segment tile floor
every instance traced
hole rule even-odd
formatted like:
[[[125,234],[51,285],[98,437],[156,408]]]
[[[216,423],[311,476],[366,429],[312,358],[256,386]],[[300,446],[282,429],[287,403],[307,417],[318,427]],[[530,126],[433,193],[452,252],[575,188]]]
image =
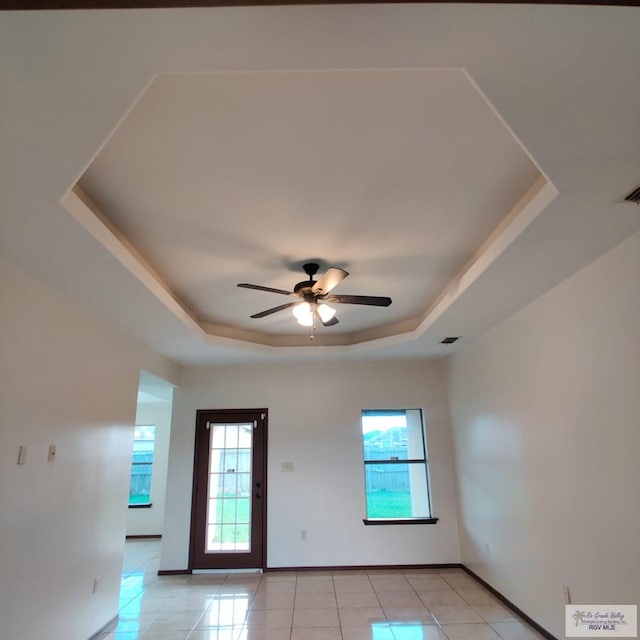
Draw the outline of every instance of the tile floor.
[[[173,576],[157,577],[160,541],[139,540],[127,542],[122,579],[119,619],[116,625],[99,636],[100,640],[448,640],[534,640],[542,637],[521,621],[490,594],[460,569],[289,572],[285,573]]]

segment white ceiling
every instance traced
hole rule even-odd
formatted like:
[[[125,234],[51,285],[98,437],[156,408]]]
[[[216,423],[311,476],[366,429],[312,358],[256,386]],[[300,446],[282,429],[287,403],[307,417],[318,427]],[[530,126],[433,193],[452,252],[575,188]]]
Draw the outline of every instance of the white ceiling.
[[[286,290],[305,277],[300,265],[319,256],[324,265],[338,265],[350,271],[350,278],[336,292],[393,296],[392,308],[341,307],[340,325],[322,330],[325,341],[343,333],[351,334],[382,325],[418,320],[540,175],[535,166],[462,70],[370,70],[162,75],[157,76],[83,176],[79,186],[148,261],[196,318],[212,323],[272,334],[305,334],[289,313],[250,320],[250,314],[290,301],[269,293],[238,291],[237,282],[255,282]]]
[[[155,349],[180,362],[218,362],[272,358],[427,356],[450,352],[439,342],[445,335],[472,337],[516,310],[640,228],[640,210],[619,200],[640,182],[640,83],[633,81],[640,73],[640,11],[623,7],[444,5],[356,5],[129,11],[0,13],[2,92],[2,251],[57,289],[82,301]],[[273,294],[236,289],[237,281],[289,289],[304,276],[294,268],[312,257],[352,272],[335,292],[392,296],[389,309],[340,306],[340,326],[322,329],[312,347],[287,312],[257,321],[248,315],[288,300]],[[92,202],[73,187],[78,180]]]

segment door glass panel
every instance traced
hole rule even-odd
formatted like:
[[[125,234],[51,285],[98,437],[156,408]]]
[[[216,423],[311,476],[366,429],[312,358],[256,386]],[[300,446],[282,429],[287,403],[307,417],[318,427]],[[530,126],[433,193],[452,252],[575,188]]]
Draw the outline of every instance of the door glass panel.
[[[218,504],[219,500],[215,499],[210,499],[208,508],[207,512],[208,516],[208,522],[211,524],[215,524],[216,520],[216,514],[218,510]]]
[[[236,428],[240,425],[226,425],[225,442],[225,449],[230,450],[236,449],[238,446],[238,429]]]
[[[252,447],[253,423],[240,423],[236,424],[210,424],[210,445],[207,520],[207,532],[205,544],[205,552],[244,553],[250,552],[252,470]]]
[[[238,447],[241,449],[252,449],[252,431],[243,429],[238,431]]]

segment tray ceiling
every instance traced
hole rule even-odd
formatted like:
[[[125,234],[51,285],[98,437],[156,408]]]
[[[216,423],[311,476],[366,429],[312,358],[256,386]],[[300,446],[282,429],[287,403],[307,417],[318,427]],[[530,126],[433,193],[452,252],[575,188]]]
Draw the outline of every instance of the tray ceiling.
[[[324,344],[349,344],[415,330],[428,311],[540,177],[538,168],[462,69],[324,70],[326,71],[165,74],[156,77],[104,145],[78,183],[86,201],[139,254],[188,312],[208,333],[268,344],[293,345],[306,341],[308,331],[298,326],[289,310],[261,319],[249,319],[251,314],[288,301],[274,294],[237,289],[237,282],[250,282],[288,290],[305,277],[300,266],[310,259],[346,268],[351,274],[335,292],[392,296],[391,308],[339,305],[339,326],[318,329]]]

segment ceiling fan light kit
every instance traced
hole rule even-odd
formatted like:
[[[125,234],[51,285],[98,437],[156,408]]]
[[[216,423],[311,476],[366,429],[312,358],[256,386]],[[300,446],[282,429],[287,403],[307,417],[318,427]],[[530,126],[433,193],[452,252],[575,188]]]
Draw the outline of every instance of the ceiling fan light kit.
[[[293,308],[293,315],[296,317],[297,321],[300,325],[308,327],[313,325],[313,311],[310,303],[306,302],[302,302],[297,304]]]
[[[317,312],[321,320],[325,325],[335,317],[336,313],[336,309],[330,306],[325,303],[322,303],[317,306]]]
[[[295,305],[292,310],[293,314],[300,325],[307,327],[314,326],[314,315],[317,314],[324,326],[331,326],[337,323],[337,319],[335,322],[331,322],[334,318],[336,313],[335,309],[324,303],[311,303],[304,301]]]
[[[319,264],[310,262],[303,265],[303,269],[309,279],[297,283],[291,291],[247,283],[238,283],[238,287],[263,291],[301,298],[301,301],[283,304],[252,315],[251,318],[261,318],[286,309],[291,308],[294,316],[299,324],[306,327],[315,327],[315,319],[317,315],[324,327],[334,326],[339,322],[336,316],[336,310],[326,302],[337,303],[354,304],[369,306],[389,306],[392,301],[389,297],[376,296],[328,295],[349,273],[340,267],[329,267],[316,282],[313,278],[319,269]]]

